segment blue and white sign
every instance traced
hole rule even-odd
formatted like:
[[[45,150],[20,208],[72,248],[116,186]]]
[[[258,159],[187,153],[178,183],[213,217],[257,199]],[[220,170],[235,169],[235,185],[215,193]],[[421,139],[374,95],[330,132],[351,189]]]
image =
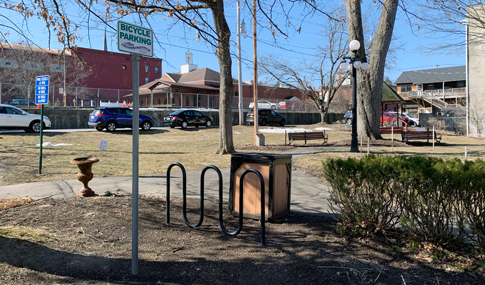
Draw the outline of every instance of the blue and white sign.
[[[35,99],[35,103],[38,104],[48,104],[49,100],[49,75],[43,75],[45,76],[40,76],[36,77],[36,84]]]

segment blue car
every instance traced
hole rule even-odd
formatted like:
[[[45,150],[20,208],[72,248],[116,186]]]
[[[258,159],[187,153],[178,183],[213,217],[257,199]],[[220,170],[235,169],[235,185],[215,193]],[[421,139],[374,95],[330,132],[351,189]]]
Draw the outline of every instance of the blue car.
[[[105,128],[108,132],[112,132],[116,130],[116,128],[132,128],[132,109],[120,107],[99,107],[95,109],[90,113],[88,125],[96,128],[96,130],[101,131]],[[144,131],[148,131],[154,124],[154,120],[150,116],[139,114],[139,124],[140,128]]]

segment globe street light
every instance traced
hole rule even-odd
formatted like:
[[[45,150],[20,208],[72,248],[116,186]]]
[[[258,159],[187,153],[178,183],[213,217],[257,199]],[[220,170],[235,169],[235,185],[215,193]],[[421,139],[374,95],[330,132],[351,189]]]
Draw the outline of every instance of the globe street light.
[[[356,69],[366,70],[369,66],[367,62],[362,63],[359,59],[357,52],[360,47],[360,42],[356,40],[352,40],[349,44],[349,49],[352,54],[348,57],[343,57],[344,61],[340,64],[339,68],[342,70],[346,70],[349,66],[345,60],[349,59],[350,64],[351,68],[352,78],[351,85],[352,83],[352,122],[351,143],[351,147],[350,152],[359,152],[357,134],[357,78]],[[365,55],[364,58],[365,61]]]

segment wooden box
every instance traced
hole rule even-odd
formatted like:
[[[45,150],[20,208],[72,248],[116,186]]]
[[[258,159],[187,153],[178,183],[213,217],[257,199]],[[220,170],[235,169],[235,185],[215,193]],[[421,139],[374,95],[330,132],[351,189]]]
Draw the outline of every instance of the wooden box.
[[[270,221],[278,219],[288,214],[290,210],[291,168],[291,155],[270,154],[260,153],[233,153],[231,159],[230,189],[229,196],[229,209],[233,215],[239,215],[239,200],[240,178],[243,172],[247,169],[252,168],[260,172],[264,180],[265,190],[265,218]],[[261,211],[261,198],[260,181],[257,175],[253,173],[249,173],[244,177],[243,198],[243,216],[247,218],[260,219]]]

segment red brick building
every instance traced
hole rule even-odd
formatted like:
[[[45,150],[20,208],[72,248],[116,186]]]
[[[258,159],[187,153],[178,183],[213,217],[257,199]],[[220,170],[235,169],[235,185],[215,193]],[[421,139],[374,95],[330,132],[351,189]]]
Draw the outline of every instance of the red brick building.
[[[9,99],[20,98],[35,100],[35,76],[50,75],[49,90],[49,101],[52,105],[63,106],[98,106],[100,101],[115,101],[122,100],[123,96],[132,92],[132,64],[131,55],[127,54],[79,47],[73,51],[69,50],[65,51],[4,43],[0,43],[0,70],[1,102],[5,102]],[[143,85],[149,82],[160,78],[162,74],[162,59],[140,57],[139,85]]]
[[[85,86],[91,88],[122,89],[132,90],[132,64],[131,55],[127,54],[107,51],[90,49],[78,47],[76,50],[77,55],[92,69],[91,73],[85,80]],[[161,78],[162,72],[162,59],[154,58],[141,57],[140,61],[139,76],[139,86],[143,85],[154,80]]]

